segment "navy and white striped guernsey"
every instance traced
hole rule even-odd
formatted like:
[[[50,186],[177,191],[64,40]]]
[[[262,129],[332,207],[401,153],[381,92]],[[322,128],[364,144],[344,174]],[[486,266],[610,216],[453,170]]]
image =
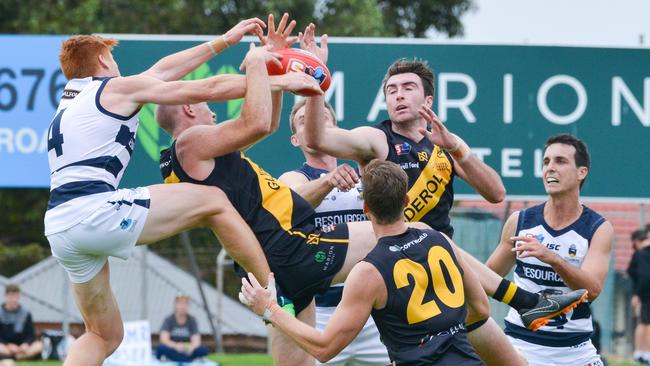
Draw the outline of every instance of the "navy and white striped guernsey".
[[[347,192],[342,192],[336,188],[332,189],[322,201],[320,205],[315,208],[314,223],[317,226],[325,226],[357,221],[366,221],[367,217],[363,212],[363,201],[361,191],[361,185],[359,182],[354,188]],[[316,306],[321,307],[336,307],[342,298],[343,283],[333,285],[323,294],[315,296]],[[303,174],[309,181],[314,180],[329,172],[327,170],[316,168],[304,163],[300,168],[294,171]]]
[[[555,252],[566,261],[576,267],[580,267],[587,253],[592,238],[595,232],[605,220],[602,216],[584,205],[581,215],[575,222],[560,230],[553,229],[544,220],[544,203],[520,211],[516,232],[518,236],[527,235],[533,235],[544,245]],[[509,336],[523,340],[530,343],[553,347],[570,347],[588,341],[593,330],[591,313],[589,304],[585,302],[580,304],[573,310],[566,315],[559,316],[551,320],[547,325],[534,332],[524,328],[517,310],[511,309],[505,319],[506,331]],[[551,266],[533,257],[517,258],[514,274],[514,281],[516,285],[525,290],[536,293],[540,292],[567,293],[571,290]]]
[[[50,198],[45,216],[45,236],[66,230],[78,223],[100,207],[118,186],[132,155],[138,123],[137,110],[131,116],[121,116],[106,110],[100,103],[100,95],[111,78],[89,78],[70,80],[65,87],[62,98],[48,132],[48,158],[51,177]]]

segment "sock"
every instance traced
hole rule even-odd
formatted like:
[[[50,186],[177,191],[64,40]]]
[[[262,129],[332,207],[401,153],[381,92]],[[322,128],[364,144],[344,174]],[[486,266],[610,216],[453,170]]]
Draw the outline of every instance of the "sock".
[[[492,298],[500,302],[504,303],[517,310],[528,309],[534,308],[539,300],[539,295],[522,289],[507,279],[502,279],[502,280]]]

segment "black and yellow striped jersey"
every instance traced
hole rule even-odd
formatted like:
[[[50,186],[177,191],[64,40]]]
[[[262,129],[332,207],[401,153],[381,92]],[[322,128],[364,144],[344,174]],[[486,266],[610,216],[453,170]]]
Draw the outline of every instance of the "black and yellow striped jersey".
[[[435,229],[444,233],[452,238],[453,228],[450,224],[449,213],[452,207],[454,198],[453,189],[453,181],[455,174],[453,168],[453,161],[450,154],[439,147],[432,144],[428,139],[423,137],[418,143],[393,131],[391,121],[387,120],[375,126],[386,134],[389,151],[386,160],[391,161],[399,165],[407,174],[409,182],[409,204],[403,209],[406,221],[423,222]]]
[[[391,359],[398,365],[430,365],[434,364],[447,365],[482,365],[468,341],[464,323],[467,313],[462,270],[451,246],[447,239],[437,231],[410,228],[402,234],[380,238],[376,246],[363,260],[375,266],[385,282],[387,292],[386,305],[381,309],[373,309],[371,313]]]
[[[270,175],[242,153],[238,151],[215,158],[215,167],[209,176],[201,181],[196,180],[186,174],[176,158],[175,141],[171,147],[161,152],[160,165],[161,172],[165,183],[186,182],[217,187],[224,191],[234,207],[251,228],[265,251],[270,250],[269,245],[273,245],[278,242],[275,238],[286,233],[296,234],[291,230],[313,220],[314,211],[310,204],[296,193]]]

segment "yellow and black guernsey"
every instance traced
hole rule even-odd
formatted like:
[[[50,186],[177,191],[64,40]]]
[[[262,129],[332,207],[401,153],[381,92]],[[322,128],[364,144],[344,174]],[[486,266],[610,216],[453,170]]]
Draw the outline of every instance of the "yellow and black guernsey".
[[[449,243],[438,231],[409,228],[403,234],[381,238],[374,249],[363,259],[377,268],[385,283],[387,291],[386,306],[381,309],[373,309],[371,313],[390,358],[397,365],[421,366],[428,365],[483,365],[468,340],[464,323],[467,312],[464,291],[463,272]]]
[[[323,228],[313,226],[314,209],[303,198],[286,186],[278,181],[241,152],[234,152],[215,158],[215,167],[208,177],[201,181],[192,178],[182,168],[177,158],[174,141],[171,147],[161,152],[160,167],[165,183],[185,182],[218,187],[224,192],[237,211],[251,228],[260,243],[283,294],[293,300],[298,312],[308,305],[314,295],[328,289],[332,279],[342,266],[347,252],[348,230],[346,224]]]
[[[450,237],[453,237],[453,228],[450,224],[449,213],[453,204],[453,182],[454,176],[453,161],[449,153],[434,145],[425,137],[419,143],[392,131],[392,121],[387,120],[373,127],[380,129],[385,133],[388,145],[388,155],[385,159],[399,165],[407,174],[409,182],[409,203],[403,211],[406,221],[423,222],[435,229],[444,233]]]

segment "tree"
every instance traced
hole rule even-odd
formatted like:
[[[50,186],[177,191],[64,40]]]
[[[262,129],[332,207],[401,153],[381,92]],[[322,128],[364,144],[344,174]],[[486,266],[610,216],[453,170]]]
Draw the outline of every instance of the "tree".
[[[454,36],[463,34],[460,18],[471,6],[471,0],[308,0],[167,0],[145,1],[117,0],[3,0],[0,4],[0,33],[33,34],[119,33],[168,34],[219,34],[225,32],[242,19],[255,16],[265,20],[268,13],[272,13],[279,17],[284,12],[288,12],[298,23],[298,29],[304,28],[309,22],[315,22],[323,32],[338,36],[360,36],[423,37],[432,29]]]

